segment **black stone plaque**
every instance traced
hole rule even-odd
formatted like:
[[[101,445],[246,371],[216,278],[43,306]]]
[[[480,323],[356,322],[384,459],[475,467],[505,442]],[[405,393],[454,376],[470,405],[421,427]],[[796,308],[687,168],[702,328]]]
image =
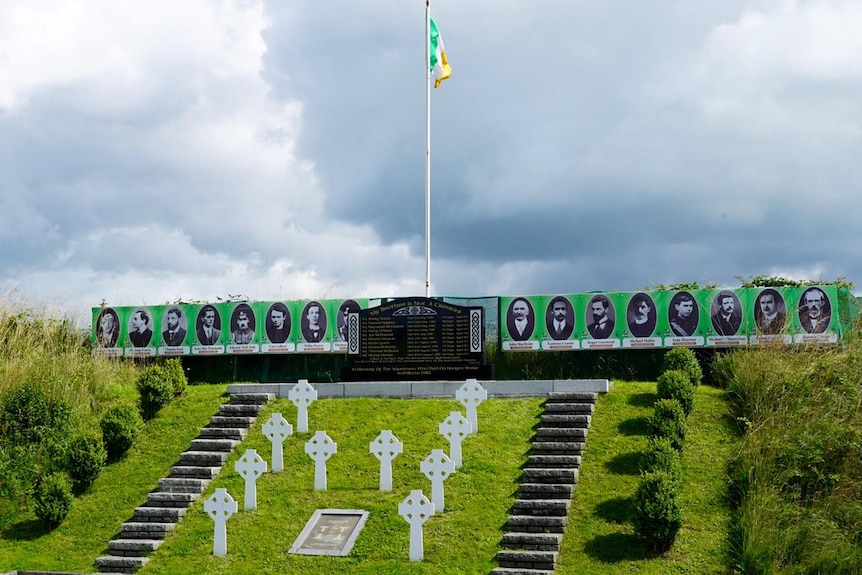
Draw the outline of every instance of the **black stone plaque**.
[[[341,372],[342,381],[442,380],[487,379],[493,377],[493,367],[485,364],[484,335],[484,310],[481,306],[465,307],[432,298],[397,298],[375,307],[348,314],[348,362]]]

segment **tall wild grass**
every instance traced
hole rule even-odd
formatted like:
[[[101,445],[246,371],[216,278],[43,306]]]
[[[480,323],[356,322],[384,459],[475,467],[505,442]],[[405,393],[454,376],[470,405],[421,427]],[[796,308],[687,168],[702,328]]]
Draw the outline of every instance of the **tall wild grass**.
[[[64,440],[80,432],[96,432],[100,415],[113,404],[123,401],[137,402],[136,388],[137,368],[133,363],[91,356],[89,331],[79,321],[59,316],[48,304],[31,305],[24,297],[13,291],[0,296],[0,528],[28,507],[35,482],[40,475],[49,472],[63,454]],[[13,394],[18,398],[16,406],[20,407],[22,396],[39,399],[28,412],[34,421],[45,423],[39,412],[46,405],[62,416],[56,429],[38,429],[26,435],[19,433],[27,418],[11,407]]]
[[[862,574],[862,348],[857,329],[841,347],[768,346],[737,351],[717,358],[713,366],[716,377],[726,386],[732,399],[734,417],[746,438],[731,470],[731,488],[736,509],[736,527],[732,536],[736,548],[738,572],[754,574]]]

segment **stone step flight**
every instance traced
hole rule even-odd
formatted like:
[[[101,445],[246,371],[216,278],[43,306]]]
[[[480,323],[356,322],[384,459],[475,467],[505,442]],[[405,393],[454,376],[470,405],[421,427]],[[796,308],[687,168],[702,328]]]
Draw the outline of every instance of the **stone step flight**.
[[[572,495],[578,481],[581,459],[597,395],[593,392],[551,392],[545,402],[539,425],[535,432],[523,471],[517,494],[517,499],[511,508],[500,550],[495,557],[499,566],[491,571],[491,575],[551,575],[555,570]]]
[[[228,403],[222,404],[217,415],[211,417],[209,424],[202,428],[198,437],[192,441],[188,450],[180,454],[178,462],[172,467],[168,476],[158,480],[158,489],[148,494],[145,504],[135,509],[134,514],[128,521],[122,524],[120,536],[108,543],[108,555],[96,558],[95,563],[100,573],[130,574],[135,572],[149,561],[149,555],[156,550],[185,514],[187,509],[199,498],[212,480],[218,475],[229,455],[244,439],[248,429],[256,421],[257,415],[267,402],[275,398],[274,393],[232,393]]]

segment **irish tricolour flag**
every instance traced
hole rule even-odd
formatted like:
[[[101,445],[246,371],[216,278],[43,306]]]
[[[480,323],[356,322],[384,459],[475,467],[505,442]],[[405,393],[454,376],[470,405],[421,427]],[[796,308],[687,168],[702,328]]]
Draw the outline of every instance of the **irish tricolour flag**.
[[[429,62],[431,73],[435,81],[434,87],[439,87],[440,83],[451,75],[451,68],[448,62],[442,38],[436,24],[433,19],[430,19],[430,62]]]

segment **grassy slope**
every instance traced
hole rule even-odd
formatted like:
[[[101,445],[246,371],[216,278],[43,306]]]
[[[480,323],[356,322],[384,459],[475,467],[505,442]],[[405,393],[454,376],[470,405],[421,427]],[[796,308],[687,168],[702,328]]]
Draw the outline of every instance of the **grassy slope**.
[[[419,472],[419,463],[434,449],[448,449],[436,426],[461,405],[453,400],[395,400],[383,399],[321,400],[311,405],[309,413],[310,434],[297,434],[285,441],[284,454],[285,473],[264,475],[258,482],[258,510],[242,511],[228,521],[228,557],[212,557],[213,522],[203,512],[200,501],[193,507],[172,538],[155,554],[155,560],[139,573],[146,575],[159,573],[210,574],[239,572],[309,574],[348,573],[355,574],[401,573],[420,574],[489,573],[516,486],[517,475],[540,408],[540,398],[487,401],[479,409],[479,435],[467,437],[462,445],[464,466],[445,482],[446,511],[425,523],[424,540],[425,560],[420,563],[408,562],[409,526],[397,513],[398,504],[414,489],[420,489],[430,498],[430,482]],[[371,514],[349,557],[325,557],[288,554],[289,549],[314,511],[323,508],[364,509]],[[390,429],[404,444],[404,452],[393,461],[393,492],[379,492],[379,461],[369,453],[369,443],[384,429]],[[337,451],[327,463],[328,491],[314,491],[314,464],[304,452],[304,442],[318,429],[324,429],[337,445]],[[249,447],[270,460],[270,443],[256,430],[229,460],[222,475],[210,486],[207,496],[217,487],[225,487],[243,509],[244,484],[233,470],[234,461]],[[294,406],[286,400],[278,400],[258,420],[265,423],[269,412],[279,411],[290,421],[296,421]]]
[[[176,463],[179,453],[187,449],[191,440],[198,435],[199,430],[218,409],[218,405],[226,400],[226,385],[189,387],[185,396],[176,400],[146,425],[146,429],[123,460],[104,469],[88,493],[75,500],[72,510],[60,527],[47,534],[32,512],[0,534],[0,572],[16,569],[74,570],[86,573],[94,571],[93,561],[97,556],[106,554],[106,544],[118,534],[122,523],[131,517],[135,508],[145,502],[147,493],[157,487],[157,480],[169,473],[170,466]]]
[[[437,424],[461,405],[451,400],[319,400],[310,407],[310,430],[325,429],[339,447],[328,464],[328,491],[313,491],[313,465],[302,449],[309,435],[290,437],[284,448],[285,473],[264,475],[258,482],[258,511],[243,512],[243,484],[232,465],[244,449],[253,448],[270,461],[270,443],[258,432],[270,412],[279,411],[295,423],[296,408],[286,400],[273,402],[259,420],[258,428],[228,462],[221,476],[209,488],[226,487],[238,502],[241,511],[228,522],[228,557],[212,557],[212,524],[199,501],[141,574],[180,573],[191,575],[240,572],[308,574],[335,573],[487,573],[494,567],[494,558],[542,400],[490,400],[479,407],[480,434],[464,440],[464,468],[445,481],[447,511],[425,524],[425,561],[418,563],[408,562],[408,525],[397,513],[397,505],[413,489],[421,489],[430,497],[430,484],[418,470],[418,463],[434,448],[449,448],[437,432]],[[685,453],[684,527],[674,548],[664,557],[654,558],[634,535],[627,520],[629,499],[637,483],[637,455],[646,443],[646,423],[654,398],[655,384],[621,382],[600,399],[591,429],[557,573],[728,573],[728,538],[729,514],[724,497],[726,464],[738,440],[725,418],[726,407],[721,390],[700,386]],[[188,396],[168,407],[125,461],[105,470],[90,494],[80,500],[62,526],[52,534],[43,534],[34,522],[19,523],[0,538],[0,571],[17,568],[93,571],[92,562],[163,475],[218,406],[224,386],[190,387]],[[372,512],[349,557],[338,558],[292,555],[287,552],[315,508],[357,508]],[[368,451],[368,444],[383,429],[390,429],[405,442],[404,451],[393,463],[393,493],[378,492],[378,462]]]
[[[600,398],[592,423],[580,475],[580,482],[574,497],[557,573],[561,575],[615,574],[635,572],[649,574],[685,573],[714,574],[730,572],[730,551],[727,538],[731,519],[726,497],[726,468],[740,441],[731,422],[727,418],[727,406],[722,390],[707,386],[698,387],[694,410],[688,420],[689,429],[683,457],[684,469],[684,485],[682,497],[683,527],[673,548],[662,557],[654,557],[648,547],[635,535],[629,522],[630,500],[638,484],[638,459],[647,442],[647,422],[655,398],[655,384],[622,382],[615,383],[612,392]]]

